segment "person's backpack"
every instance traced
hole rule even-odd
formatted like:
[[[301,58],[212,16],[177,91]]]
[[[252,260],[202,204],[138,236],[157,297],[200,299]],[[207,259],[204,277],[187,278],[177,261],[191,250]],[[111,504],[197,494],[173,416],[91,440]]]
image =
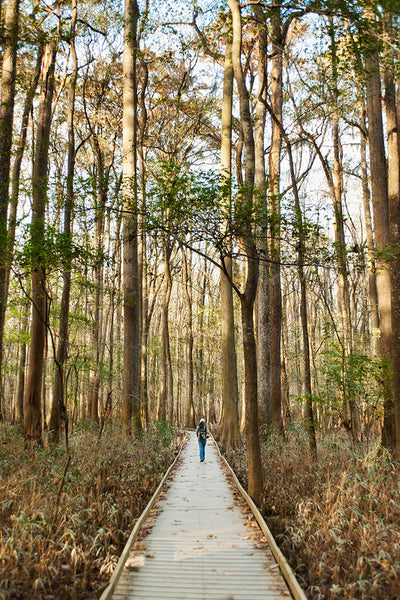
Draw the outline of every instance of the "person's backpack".
[[[199,439],[204,440],[207,438],[207,427],[205,426],[198,429]]]

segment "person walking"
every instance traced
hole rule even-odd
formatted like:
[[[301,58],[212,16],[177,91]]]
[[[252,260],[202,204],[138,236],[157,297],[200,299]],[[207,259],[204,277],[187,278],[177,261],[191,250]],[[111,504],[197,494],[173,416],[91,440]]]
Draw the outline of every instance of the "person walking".
[[[201,418],[198,426],[196,430],[199,445],[200,455],[200,461],[204,463],[205,457],[205,449],[208,436],[208,431],[206,423],[204,418]]]

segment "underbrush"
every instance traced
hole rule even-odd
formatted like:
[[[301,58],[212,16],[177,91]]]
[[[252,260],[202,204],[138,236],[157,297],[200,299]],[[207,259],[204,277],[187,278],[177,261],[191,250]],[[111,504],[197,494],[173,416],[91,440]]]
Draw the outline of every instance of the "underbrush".
[[[154,492],[177,451],[178,439],[171,428],[158,426],[133,442],[124,437],[120,431],[110,429],[98,441],[98,433],[87,428],[75,433],[70,440],[70,463],[64,446],[54,447],[28,447],[19,433],[14,428],[4,427],[0,428],[0,600],[12,599],[75,600],[96,598],[98,590],[106,585],[134,524]]]
[[[321,440],[318,445],[318,461],[314,465],[308,458],[306,434],[300,428],[289,433],[286,440],[272,438],[263,448],[264,477],[264,499],[262,511],[270,529],[310,600],[358,599],[365,600],[394,600],[400,598],[400,465],[392,460],[389,454],[377,444],[372,451],[353,451],[345,439]],[[228,458],[245,484],[246,480],[246,461],[242,452],[234,452]]]

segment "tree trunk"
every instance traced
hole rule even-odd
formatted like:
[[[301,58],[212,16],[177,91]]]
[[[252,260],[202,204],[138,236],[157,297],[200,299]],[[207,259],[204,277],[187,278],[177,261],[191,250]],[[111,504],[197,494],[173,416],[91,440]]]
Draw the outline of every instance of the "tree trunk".
[[[360,135],[361,173],[363,197],[363,204],[367,244],[368,270],[368,285],[370,308],[370,314],[372,334],[372,351],[375,356],[378,352],[379,320],[378,301],[376,278],[375,250],[372,223],[370,203],[370,192],[368,180],[366,141],[362,132]],[[364,116],[363,121],[363,127],[366,131],[366,122]]]
[[[257,249],[260,259],[259,276],[256,301],[257,338],[257,370],[259,423],[265,430],[272,427],[271,384],[271,346],[270,323],[270,292],[268,234],[267,215],[267,196],[265,170],[265,145],[264,138],[265,134],[266,108],[265,104],[267,85],[267,39],[266,28],[263,24],[258,27],[257,35],[258,49],[258,66],[257,70],[259,82],[258,95],[256,109],[254,130],[255,142],[255,187],[257,194],[257,203],[259,207],[259,219],[261,224],[257,226]],[[258,22],[263,23],[263,13],[259,6],[254,8]]]
[[[29,359],[29,366],[24,407],[24,434],[26,439],[42,443],[42,392],[47,315],[46,275],[45,266],[47,258],[44,251],[45,243],[45,211],[47,199],[48,171],[48,153],[52,112],[52,104],[54,85],[54,73],[56,53],[55,41],[51,41],[45,47],[42,65],[41,82],[41,92],[37,125],[36,146],[32,180],[32,211],[31,234],[32,280],[32,310],[31,341]]]
[[[196,379],[197,383],[197,395],[199,403],[199,406],[203,406],[205,401],[206,387],[210,377],[210,373],[204,371],[205,347],[204,322],[206,293],[208,276],[209,276],[208,269],[209,262],[205,256],[204,261],[204,266],[198,306],[199,315],[198,320],[198,332],[199,330],[197,348],[197,375]],[[194,403],[193,404],[193,412],[191,413],[189,422],[193,428],[196,424],[196,415]],[[221,436],[223,435],[221,431]]]
[[[366,97],[368,124],[371,188],[371,195],[373,208],[375,241],[377,253],[377,281],[380,327],[380,349],[382,360],[382,380],[384,392],[384,419],[382,431],[382,444],[393,451],[395,446],[394,409],[391,386],[391,378],[389,366],[392,354],[391,341],[392,326],[391,319],[391,295],[390,272],[384,255],[390,241],[389,234],[388,187],[382,115],[380,70],[378,52],[374,54],[368,51],[365,61],[365,65],[368,76],[366,80]]]
[[[7,223],[9,203],[10,164],[12,141],[15,89],[16,69],[19,17],[19,0],[8,0],[4,22],[4,43],[1,79],[0,126],[0,423],[2,419],[3,391],[2,372],[3,338],[8,290],[6,274],[9,268],[8,261],[9,254],[8,249],[9,243],[7,229]]]
[[[330,16],[331,53],[333,88],[333,106],[332,119],[334,163],[331,184],[331,191],[333,203],[335,220],[335,249],[338,265],[338,301],[340,320],[340,333],[342,340],[342,346],[344,358],[352,353],[352,335],[350,301],[346,247],[344,229],[343,206],[342,202],[343,194],[343,173],[342,158],[343,152],[340,138],[339,123],[339,96],[338,83],[336,42],[333,18]],[[358,437],[353,401],[345,385],[347,377],[343,377],[343,411],[346,428],[350,430],[354,439]]]
[[[164,284],[165,286],[162,299],[161,316],[161,354],[160,358],[161,366],[161,378],[158,402],[158,419],[164,421],[168,418],[172,421],[173,404],[173,391],[171,387],[171,366],[170,345],[169,322],[169,306],[172,288],[172,280],[170,268],[171,252],[171,243],[167,234],[165,234],[164,249]]]
[[[193,352],[194,344],[193,321],[193,299],[192,286],[191,257],[189,254],[189,261],[186,255],[184,247],[181,248],[183,261],[184,289],[187,306],[188,350],[188,358],[187,362],[188,368],[188,397],[186,419],[187,426],[191,427],[195,426],[194,393],[194,369]],[[203,368],[201,364],[199,368]]]
[[[284,38],[282,34],[281,13],[281,3],[279,0],[271,11],[272,37],[272,52],[270,82],[271,108],[276,120],[272,118],[272,129],[269,159],[269,172],[270,198],[269,202],[270,216],[270,251],[271,267],[270,292],[271,380],[271,394],[272,422],[274,430],[278,433],[283,433],[281,406],[281,333],[282,311],[280,264],[281,257],[280,240],[280,159],[282,139],[280,127],[278,123],[282,123],[282,81]]]
[[[390,267],[391,295],[391,320],[392,338],[391,342],[392,372],[392,401],[394,405],[394,428],[395,456],[400,459],[400,258],[399,254],[400,244],[400,163],[400,142],[398,134],[398,118],[396,106],[396,92],[392,44],[394,37],[391,15],[387,14],[384,18],[386,37],[387,41],[384,80],[385,84],[385,95],[384,99],[386,115],[388,158],[388,199],[389,221],[389,236],[392,252]]]
[[[244,290],[240,295],[242,316],[243,342],[245,374],[245,419],[246,441],[248,460],[248,492],[258,505],[261,501],[263,489],[263,480],[258,421],[257,376],[257,363],[254,330],[254,306],[258,276],[258,262],[254,238],[253,225],[251,221],[241,224],[242,230],[238,240],[246,259],[247,272]],[[241,61],[241,51],[242,29],[239,0],[227,0],[232,14],[233,30],[232,61],[239,94],[241,125],[243,133],[246,151],[245,174],[245,189],[241,191],[242,197],[237,200],[244,203],[244,208],[251,211],[253,203],[255,160],[253,132],[249,104],[249,97],[242,70]]]
[[[237,361],[235,343],[235,331],[232,280],[232,259],[231,255],[232,241],[230,236],[227,243],[226,254],[222,258],[222,264],[220,284],[221,296],[221,327],[223,382],[223,403],[221,427],[221,446],[224,451],[230,448],[237,448],[240,444],[239,416],[238,411],[239,398],[238,394]],[[233,85],[232,40],[229,33],[227,37],[224,70],[221,134],[221,172],[224,197],[224,209],[226,213],[226,222],[229,223],[232,202],[231,193],[232,113]],[[223,234],[226,239],[226,225],[222,224]]]
[[[148,276],[147,239],[145,227],[142,219],[140,237],[139,256],[138,254],[140,277],[142,284],[141,337],[141,403],[142,419],[145,426],[147,426],[149,419],[148,373],[148,308],[149,301],[148,292]],[[144,140],[147,123],[147,113],[145,100],[148,81],[148,67],[144,60],[141,65],[143,70],[143,83],[140,98],[141,118],[139,132],[139,159],[141,202],[141,214],[145,216],[147,203],[146,194],[146,174],[145,159]]]
[[[317,450],[313,409],[313,400],[311,380],[311,368],[310,351],[307,300],[307,291],[305,267],[305,249],[306,235],[304,229],[303,218],[294,167],[292,151],[289,140],[286,137],[290,168],[292,188],[295,204],[295,214],[298,236],[298,250],[297,254],[298,270],[300,285],[300,312],[302,327],[303,349],[303,375],[305,398],[305,421],[309,444],[309,448],[311,459],[315,461],[317,457]]]
[[[74,40],[77,15],[77,9],[76,0],[72,0],[72,15],[70,43],[70,47],[73,65],[68,92],[68,154],[66,192],[64,215],[64,246],[63,275],[63,288],[61,301],[58,344],[56,355],[52,404],[49,428],[50,437],[54,443],[59,443],[61,418],[67,423],[67,416],[65,400],[65,383],[64,368],[67,357],[68,339],[68,327],[71,283],[72,255],[72,231],[74,196],[75,150],[74,114],[75,106],[75,93],[78,70],[77,58]]]
[[[24,404],[25,382],[26,357],[27,351],[27,345],[25,341],[23,341],[20,346],[19,351],[20,351],[18,373],[18,382],[16,400],[16,423],[19,425],[23,425],[24,419]],[[29,301],[27,300],[24,304],[23,309],[22,324],[21,328],[24,339],[29,330]]]
[[[133,425],[133,432],[137,434],[141,433],[140,396],[140,333],[141,296],[138,258],[138,209],[137,186],[137,104],[136,69],[137,41],[137,26],[139,15],[137,0],[126,0],[125,6],[124,23],[123,86],[123,199],[124,205],[123,248],[124,326],[124,373],[122,419],[126,431],[130,433]]]

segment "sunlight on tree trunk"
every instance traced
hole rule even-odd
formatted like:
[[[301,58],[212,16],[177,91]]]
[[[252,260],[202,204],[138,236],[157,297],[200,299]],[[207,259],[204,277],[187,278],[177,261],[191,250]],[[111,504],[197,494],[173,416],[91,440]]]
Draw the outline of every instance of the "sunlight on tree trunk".
[[[379,58],[377,52],[373,53],[368,48],[365,63],[368,75],[366,87],[371,183],[371,192],[374,220],[375,242],[378,253],[377,262],[377,283],[380,323],[380,349],[382,360],[382,382],[384,390],[384,420],[382,432],[382,444],[391,450],[395,448],[394,409],[391,387],[390,363],[391,357],[391,336],[392,332],[391,311],[390,272],[384,254],[385,249],[389,243],[388,183],[382,118],[381,89]]]
[[[232,281],[232,258],[230,254],[232,250],[232,239],[228,238],[226,255],[222,257],[222,266],[220,278],[221,302],[221,313],[223,398],[221,425],[221,444],[223,449],[236,448],[241,444],[240,435],[238,407],[239,403],[238,396],[237,364],[235,344],[235,330]],[[233,87],[232,38],[228,32],[227,36],[224,69],[224,75],[221,128],[221,170],[223,194],[223,209],[226,214],[226,221],[230,218],[232,201],[231,194],[232,112]],[[223,231],[224,238],[229,235]],[[226,222],[221,226],[226,229]]]

